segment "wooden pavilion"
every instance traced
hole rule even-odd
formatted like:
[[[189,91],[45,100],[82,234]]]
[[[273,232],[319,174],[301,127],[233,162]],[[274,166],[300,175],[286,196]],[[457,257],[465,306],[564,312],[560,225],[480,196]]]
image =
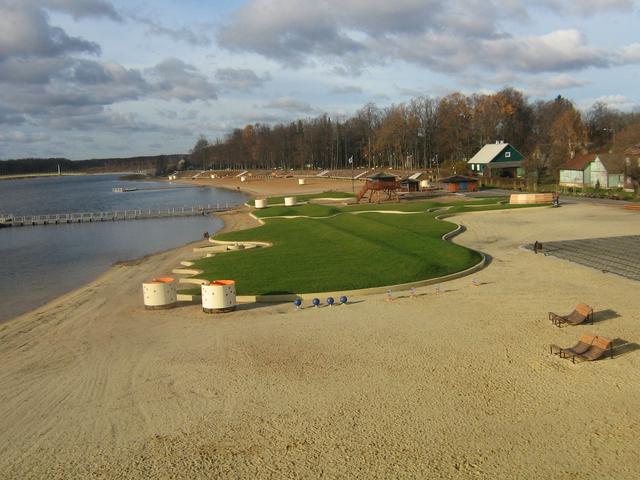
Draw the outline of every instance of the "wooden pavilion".
[[[397,181],[397,176],[392,174],[382,172],[378,172],[368,177],[357,196],[356,204],[368,194],[368,202],[376,201],[376,203],[380,203],[385,195],[387,200],[398,199],[398,191],[401,187],[400,182]]]

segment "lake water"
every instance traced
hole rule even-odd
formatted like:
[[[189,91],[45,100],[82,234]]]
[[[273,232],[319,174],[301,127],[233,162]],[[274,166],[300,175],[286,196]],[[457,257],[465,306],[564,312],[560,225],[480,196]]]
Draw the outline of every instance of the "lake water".
[[[0,322],[37,307],[58,296],[93,280],[117,261],[132,259],[171,248],[200,239],[205,231],[213,233],[224,225],[218,217],[187,217],[99,223],[0,228]],[[187,207],[213,205],[235,205],[245,202],[246,196],[238,192],[215,188],[176,186],[161,182],[135,182],[118,180],[119,175],[92,175],[0,181],[0,214],[41,214]],[[138,191],[119,193],[112,192],[113,187],[140,188]]]

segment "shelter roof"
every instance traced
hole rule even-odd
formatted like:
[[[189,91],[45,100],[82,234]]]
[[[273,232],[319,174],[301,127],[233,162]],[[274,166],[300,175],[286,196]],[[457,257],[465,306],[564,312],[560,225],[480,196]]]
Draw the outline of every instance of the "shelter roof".
[[[396,175],[383,172],[378,172],[376,173],[371,175],[367,177],[368,179],[375,180],[394,180],[398,177]]]
[[[443,183],[458,183],[473,182],[477,182],[478,180],[477,178],[473,177],[466,176],[460,175],[453,175],[453,176],[442,178],[440,181]]]

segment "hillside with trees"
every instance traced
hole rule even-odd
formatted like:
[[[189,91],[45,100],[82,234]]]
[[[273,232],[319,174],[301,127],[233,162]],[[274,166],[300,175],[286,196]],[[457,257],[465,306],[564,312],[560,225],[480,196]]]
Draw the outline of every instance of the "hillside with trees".
[[[56,173],[59,165],[62,172],[75,172],[96,173],[113,172],[146,171],[156,175],[161,175],[176,170],[181,162],[187,155],[176,154],[171,155],[141,156],[137,157],[96,159],[74,161],[63,158],[31,158],[0,161],[0,175],[14,175]]]
[[[527,157],[527,174],[539,179],[554,180],[558,168],[574,154],[586,151],[601,152],[609,151],[620,152],[640,141],[640,112],[626,113],[614,110],[599,102],[583,115],[571,101],[560,96],[552,100],[531,102],[520,92],[509,87],[490,95],[481,94],[465,95],[456,93],[437,99],[426,97],[415,98],[408,102],[381,108],[372,103],[367,104],[349,118],[330,118],[327,114],[275,125],[251,124],[234,130],[225,137],[211,142],[204,135],[200,137],[191,152],[190,160],[194,168],[233,169],[311,168],[330,169],[350,168],[349,160],[352,156],[355,166],[383,166],[414,169],[446,164],[452,166],[465,162],[485,144],[500,141],[509,142]]]

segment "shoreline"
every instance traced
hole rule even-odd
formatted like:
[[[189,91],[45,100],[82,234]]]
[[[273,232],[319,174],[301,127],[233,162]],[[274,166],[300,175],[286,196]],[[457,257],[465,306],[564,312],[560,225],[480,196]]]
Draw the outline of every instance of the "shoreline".
[[[634,213],[602,206],[578,204],[557,208],[499,210],[457,215],[456,222],[466,227],[455,242],[490,256],[492,264],[478,273],[476,286],[467,277],[448,282],[437,296],[430,287],[418,288],[414,299],[405,294],[388,303],[382,295],[360,295],[343,306],[295,309],[291,304],[240,305],[234,313],[207,316],[199,305],[185,305],[169,310],[144,310],[139,287],[148,276],[170,271],[179,260],[194,255],[192,244],[154,255],[134,266],[117,266],[85,288],[70,293],[43,308],[0,326],[1,440],[7,447],[0,455],[0,469],[7,478],[143,478],[169,476],[181,479],[302,477],[423,478],[539,478],[565,472],[583,472],[590,480],[603,471],[618,479],[636,479],[640,471],[634,456],[640,444],[635,427],[640,420],[635,400],[640,393],[640,307],[635,300],[636,282],[519,248],[524,243],[594,237],[606,229],[610,235],[639,235]],[[615,358],[577,364],[549,353],[549,344],[572,345],[585,330],[617,340]],[[547,311],[566,312],[579,302],[588,302],[595,310],[595,324],[559,329],[548,322]],[[244,210],[224,218],[225,228],[236,228],[250,217]],[[576,409],[576,399],[589,398]]]
[[[108,278],[112,276],[122,267],[129,267],[140,266],[145,263],[152,263],[160,257],[171,255],[176,255],[176,266],[181,260],[185,260],[184,256],[207,240],[202,239],[195,240],[156,252],[129,259],[119,260],[114,261],[109,267],[92,280],[77,287],[69,291],[54,297],[42,304],[22,313],[4,320],[0,321],[0,328],[4,325],[16,321],[22,317],[29,316],[36,313],[41,310],[45,310],[52,308],[73,296],[92,289]],[[238,223],[228,219],[225,221],[226,214],[234,213],[238,213],[242,206],[235,209],[210,215],[222,219],[223,225],[215,234],[233,231],[233,225]]]

